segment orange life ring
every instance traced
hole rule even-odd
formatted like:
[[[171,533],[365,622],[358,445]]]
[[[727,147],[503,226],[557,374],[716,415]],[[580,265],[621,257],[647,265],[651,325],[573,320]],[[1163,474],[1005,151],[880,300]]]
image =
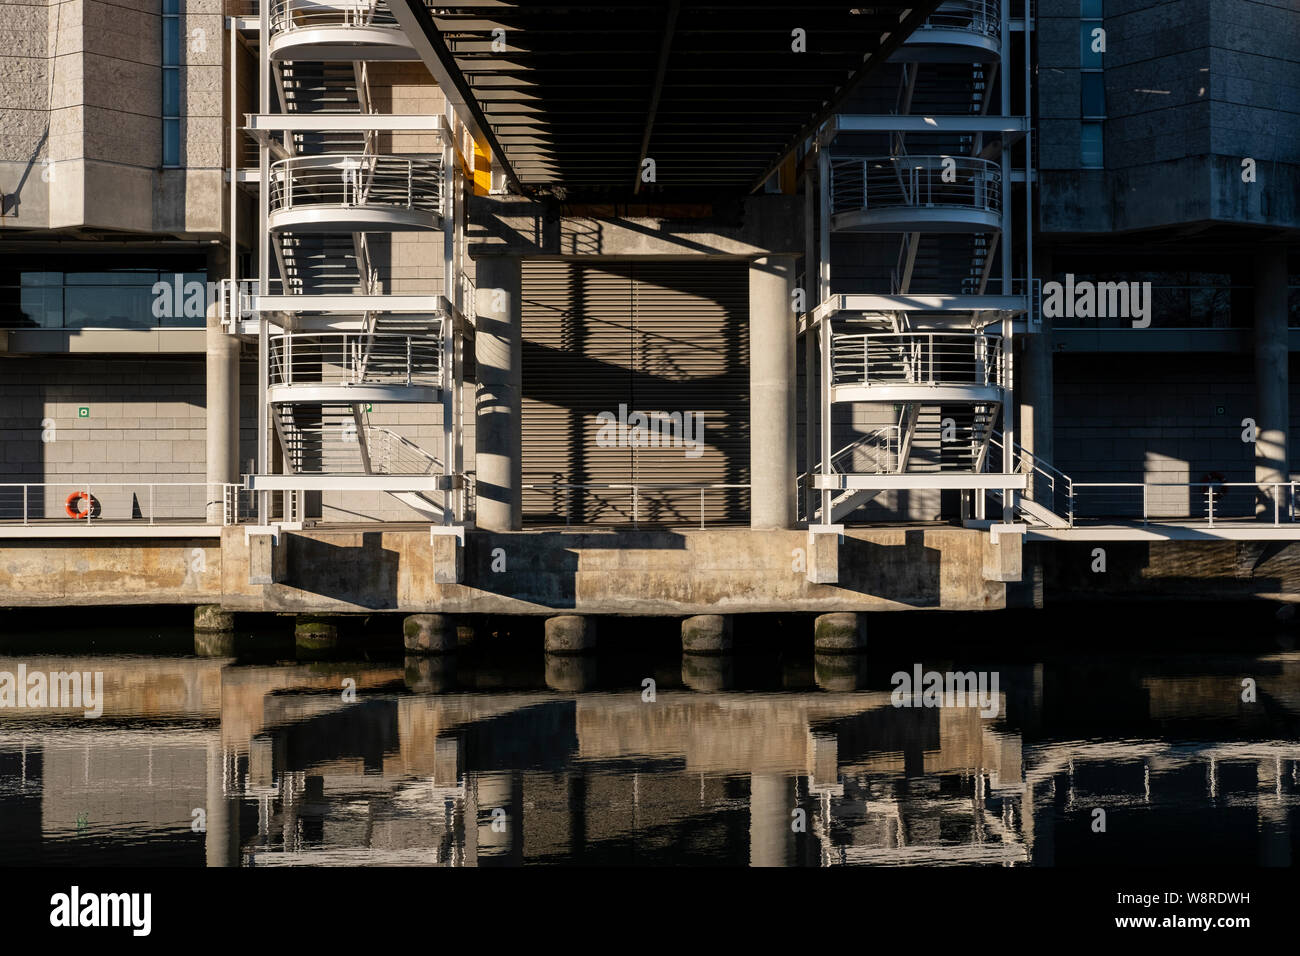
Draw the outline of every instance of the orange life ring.
[[[89,516],[97,503],[87,492],[73,492],[68,497],[65,503],[65,510],[68,516],[75,519],[83,519]],[[86,500],[87,506],[86,511],[80,511],[79,500]]]

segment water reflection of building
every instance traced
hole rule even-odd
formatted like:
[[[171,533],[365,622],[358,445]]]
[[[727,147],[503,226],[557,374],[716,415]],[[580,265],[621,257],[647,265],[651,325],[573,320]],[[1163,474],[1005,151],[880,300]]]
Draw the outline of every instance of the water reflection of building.
[[[1054,679],[1040,665],[1004,675],[1001,719],[984,719],[975,708],[895,709],[884,691],[737,693],[661,689],[651,704],[637,690],[576,694],[547,691],[410,693],[401,667],[362,665],[234,666],[196,659],[92,658],[60,665],[105,672],[106,716],[97,722],[0,710],[0,840],[14,859],[73,860],[88,848],[116,850],[125,858],[225,865],[374,864],[490,865],[530,862],[746,862],[756,865],[1073,863],[1102,851],[1089,826],[1093,809],[1106,809],[1119,840],[1130,840],[1133,812],[1149,823],[1169,811],[1250,837],[1251,863],[1288,864],[1298,803],[1300,653],[1255,660],[1260,706],[1240,705],[1240,679],[1230,675],[1135,675],[1096,712],[1117,705],[1141,736],[1050,733]],[[1198,721],[1197,744],[1159,732],[1182,719]],[[356,681],[357,700],[343,700],[343,678]],[[205,813],[206,833],[192,830],[195,809]]]

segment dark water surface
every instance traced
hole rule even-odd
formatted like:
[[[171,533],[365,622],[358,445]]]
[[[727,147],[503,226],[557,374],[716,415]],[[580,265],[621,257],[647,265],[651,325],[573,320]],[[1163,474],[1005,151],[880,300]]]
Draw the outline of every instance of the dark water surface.
[[[104,714],[88,719],[82,711],[0,707],[0,860],[7,865],[488,865],[546,863],[830,865],[834,864],[1055,866],[1177,863],[1289,866],[1296,860],[1300,827],[1300,658],[1293,634],[1258,615],[1075,609],[1046,613],[966,615],[896,614],[871,618],[871,652],[860,658],[813,657],[810,618],[753,618],[738,626],[739,655],[682,659],[676,622],[603,622],[601,653],[590,659],[546,658],[533,622],[508,628],[482,621],[476,641],[450,659],[408,659],[390,642],[355,644],[340,661],[298,662],[283,623],[241,635],[236,658],[195,657],[191,634],[176,622],[123,618],[60,632],[25,621],[0,640],[0,673],[74,671],[103,674]],[[996,716],[975,706],[897,707],[891,696],[895,672],[932,671],[997,675]],[[399,618],[380,622],[395,634]]]

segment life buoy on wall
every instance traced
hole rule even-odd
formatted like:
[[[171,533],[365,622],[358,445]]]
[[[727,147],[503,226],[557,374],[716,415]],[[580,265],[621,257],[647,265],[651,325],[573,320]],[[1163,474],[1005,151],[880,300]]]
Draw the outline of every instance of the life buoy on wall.
[[[69,495],[65,503],[65,510],[68,516],[75,519],[84,519],[98,511],[98,501],[88,493],[84,492],[74,492]],[[83,499],[87,503],[85,511],[80,510],[80,503]]]

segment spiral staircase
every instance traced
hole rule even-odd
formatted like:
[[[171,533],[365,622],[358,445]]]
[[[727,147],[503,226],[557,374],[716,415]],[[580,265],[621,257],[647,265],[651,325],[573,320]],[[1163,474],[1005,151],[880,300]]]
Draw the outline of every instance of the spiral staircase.
[[[1013,444],[1005,450],[998,431],[1009,418],[1013,379],[1011,343],[1034,309],[1031,283],[1014,279],[1010,256],[997,255],[1011,243],[1009,144],[1029,131],[1026,117],[1004,116],[993,95],[1006,76],[1008,29],[998,0],[959,0],[943,3],[891,58],[898,84],[891,89],[878,79],[857,101],[870,113],[837,115],[818,138],[818,303],[805,320],[809,349],[817,352],[815,430],[803,504],[810,525],[836,527],[887,491],[960,491],[963,518],[982,517],[988,495],[1032,523],[1063,525],[1066,520],[1031,499],[1042,466]],[[865,429],[846,443],[833,441],[844,420],[865,406],[890,416],[889,424]]]
[[[461,285],[455,258],[457,171],[450,115],[382,115],[371,93],[371,63],[420,60],[383,0],[261,0],[266,8],[240,20],[245,40],[256,48],[266,82],[259,85],[260,113],[248,116],[245,130],[257,145],[257,160],[232,177],[256,198],[264,228],[254,278],[223,299],[238,316],[230,330],[258,343],[261,402],[258,467],[245,484],[262,495],[259,513],[271,514],[269,494],[283,492],[282,516],[291,521],[309,517],[308,495],[386,494],[405,506],[412,519],[441,524],[463,524],[469,506],[461,463],[461,360],[471,328],[457,307]],[[393,294],[392,236],[412,232],[429,233],[443,263],[441,294]],[[441,405],[439,447],[428,449],[382,420],[412,417],[385,413]],[[435,153],[392,152],[391,144],[404,132],[435,135]]]

